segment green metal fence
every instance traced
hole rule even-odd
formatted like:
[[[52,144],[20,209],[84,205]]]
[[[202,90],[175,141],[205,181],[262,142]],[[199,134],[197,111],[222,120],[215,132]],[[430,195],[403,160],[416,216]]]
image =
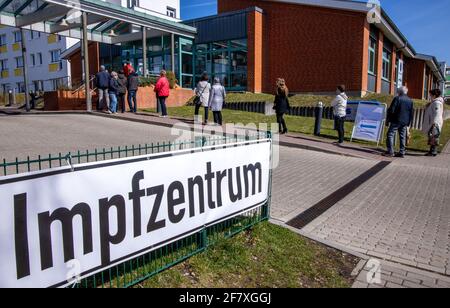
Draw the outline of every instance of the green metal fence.
[[[150,252],[83,279],[70,287],[77,288],[126,288],[134,286],[159,273],[203,251],[220,239],[231,237],[269,218],[269,211],[271,196],[269,196],[268,202],[259,207],[243,213],[238,216],[205,228],[197,233],[193,234]],[[26,172],[42,170],[74,164],[137,156],[142,155],[209,146],[218,146],[230,143],[263,139],[272,137],[270,133],[263,133],[256,132],[243,136],[203,136],[191,141],[155,143],[133,146],[129,146],[89,151],[78,151],[74,153],[40,156],[32,159],[28,156],[26,160],[16,160],[8,163],[4,158],[0,166],[0,176],[15,174]]]

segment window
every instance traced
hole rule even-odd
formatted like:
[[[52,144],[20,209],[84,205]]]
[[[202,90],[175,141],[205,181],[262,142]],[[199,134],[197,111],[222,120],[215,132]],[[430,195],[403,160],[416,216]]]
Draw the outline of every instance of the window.
[[[34,89],[35,92],[43,91],[44,90],[44,86],[42,85],[44,85],[43,81],[33,81]]]
[[[8,60],[6,59],[2,60],[0,60],[0,71],[8,70]]]
[[[32,40],[38,38],[42,37],[41,36],[41,33],[37,31],[31,31],[31,38]]]
[[[60,50],[52,50],[54,51],[50,51],[51,57],[51,63],[55,63],[60,61]]]
[[[36,58],[35,54],[30,54],[30,66],[35,66],[36,64]]]
[[[2,34],[1,36],[0,34],[0,46],[6,45],[7,43],[7,39],[6,34]]]
[[[41,65],[43,64],[43,60],[42,53],[37,53],[36,56],[36,65]]]
[[[383,57],[382,74],[382,78],[386,80],[386,81],[390,81],[391,77],[391,54],[387,49],[383,49]]]
[[[15,31],[14,34],[15,42],[17,43],[22,41],[22,38],[21,31]]]
[[[25,86],[23,82],[18,82],[17,85],[17,93],[25,93]]]
[[[19,57],[15,58],[16,62],[16,68],[22,68],[24,67],[24,63],[22,55],[21,57]]]
[[[224,86],[229,90],[245,90],[247,87],[247,69],[248,65],[247,56],[248,51],[246,38],[241,40],[219,41],[208,44],[196,44],[193,49],[195,53],[195,84],[205,70],[212,77],[210,78],[218,77]]]
[[[177,14],[177,13],[176,9],[171,7],[167,7],[167,16],[174,18],[176,18]]]
[[[368,69],[369,73],[374,74],[376,74],[376,59],[377,41],[372,37],[370,38],[369,49],[369,54]]]
[[[128,0],[128,8],[130,8],[139,7],[140,5],[139,0]]]

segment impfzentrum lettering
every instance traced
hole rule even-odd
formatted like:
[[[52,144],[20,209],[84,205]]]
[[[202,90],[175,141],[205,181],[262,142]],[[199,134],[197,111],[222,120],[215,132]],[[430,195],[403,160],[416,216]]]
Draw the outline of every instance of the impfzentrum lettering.
[[[131,190],[126,196],[120,194],[99,199],[96,205],[85,202],[79,202],[71,207],[65,205],[52,211],[39,212],[37,217],[29,217],[27,192],[14,195],[14,212],[17,274],[17,278],[20,279],[30,275],[30,269],[28,232],[31,219],[37,219],[40,247],[41,270],[45,270],[53,267],[53,257],[55,252],[52,247],[53,237],[52,227],[53,223],[59,223],[62,228],[63,250],[65,263],[75,258],[74,225],[76,216],[81,218],[82,229],[83,255],[94,253],[94,232],[99,232],[101,266],[108,266],[111,262],[111,245],[118,245],[124,241],[127,236],[127,227],[126,206],[132,206],[133,237],[138,238],[144,233],[148,234],[164,228],[169,224],[175,225],[205,213],[205,209],[214,210],[223,206],[225,198],[234,203],[262,192],[262,164],[259,162],[218,171],[213,169],[212,162],[207,162],[205,168],[205,173],[191,177],[183,181],[175,181],[167,185],[162,184],[150,187],[141,187],[140,183],[146,178],[143,170],[136,172],[131,180]],[[142,207],[151,207],[151,214],[146,224],[146,230],[142,229]],[[93,230],[93,213],[94,209],[98,210],[99,230]],[[165,211],[169,214],[167,219],[159,219],[161,211]],[[222,189],[223,185],[228,186],[228,194],[223,196]],[[110,221],[111,212],[116,213],[116,221]],[[163,199],[167,207],[162,209]],[[115,233],[111,229],[111,225],[115,225]]]

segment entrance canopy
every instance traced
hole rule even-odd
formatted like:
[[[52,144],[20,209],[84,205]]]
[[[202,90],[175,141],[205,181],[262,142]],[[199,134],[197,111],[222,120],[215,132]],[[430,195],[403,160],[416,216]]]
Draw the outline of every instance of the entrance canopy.
[[[26,44],[23,33],[27,30],[59,35],[81,40],[84,83],[87,110],[92,111],[92,105],[89,70],[88,41],[110,44],[117,44],[141,40],[143,53],[143,73],[147,75],[147,38],[165,33],[171,35],[172,47],[171,62],[174,69],[175,58],[174,49],[175,35],[186,38],[193,39],[197,32],[195,28],[169,19],[157,16],[152,11],[144,12],[138,11],[100,0],[0,0],[0,24],[21,29],[22,41],[22,49],[24,65],[23,70],[25,93],[29,93],[28,88]],[[29,97],[25,95],[27,112],[30,108]]]
[[[142,39],[142,33],[133,31],[133,27],[143,27],[148,29],[147,33],[150,37],[152,31],[174,34],[194,39],[196,32],[195,28],[170,20],[147,13],[139,12],[132,9],[123,7],[117,4],[113,4],[99,0],[0,0],[0,24],[13,27],[69,37],[78,39],[82,39],[82,17],[81,12],[87,13],[87,37],[89,41],[93,41],[110,44],[114,44]]]

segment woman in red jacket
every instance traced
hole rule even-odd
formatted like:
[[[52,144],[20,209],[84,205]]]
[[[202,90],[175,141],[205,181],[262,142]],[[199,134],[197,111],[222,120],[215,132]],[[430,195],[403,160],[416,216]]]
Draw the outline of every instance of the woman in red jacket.
[[[166,100],[169,96],[170,92],[170,89],[169,82],[166,76],[167,75],[166,71],[162,70],[160,74],[160,77],[157,82],[154,89],[155,92],[157,97],[157,103],[160,104],[161,109],[162,113],[162,117],[167,117],[167,113]]]

